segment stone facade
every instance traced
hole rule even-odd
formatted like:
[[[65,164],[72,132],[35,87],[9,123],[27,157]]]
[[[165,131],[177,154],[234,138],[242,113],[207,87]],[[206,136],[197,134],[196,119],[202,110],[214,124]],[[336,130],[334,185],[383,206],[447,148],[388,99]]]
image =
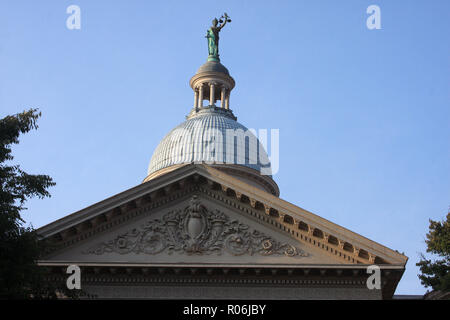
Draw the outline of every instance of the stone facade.
[[[78,265],[82,271],[82,289],[97,298],[178,299],[384,299],[391,298],[404,270],[407,257],[372,241],[279,198],[279,189],[272,177],[272,168],[266,151],[258,139],[239,123],[230,106],[230,93],[236,83],[227,70],[218,60],[204,63],[191,79],[190,85],[194,92],[194,105],[184,122],[171,131],[161,142],[152,156],[147,176],[141,184],[41,228],[37,231],[50,248],[39,264],[48,268],[49,281],[65,283],[67,265]],[[367,289],[367,266],[379,265],[381,277],[381,289]],[[230,131],[243,137],[239,144],[234,142],[240,137],[226,135]]]
[[[249,185],[220,171],[204,165],[187,165],[175,170],[39,229],[39,234],[53,247],[39,264],[50,268],[49,278],[53,281],[65,281],[65,268],[74,263],[82,269],[82,289],[101,298],[164,298],[306,299],[371,299],[390,298],[404,270],[406,257],[286,202],[260,189]],[[381,267],[382,290],[368,290],[366,284],[367,276],[366,267],[375,263]]]

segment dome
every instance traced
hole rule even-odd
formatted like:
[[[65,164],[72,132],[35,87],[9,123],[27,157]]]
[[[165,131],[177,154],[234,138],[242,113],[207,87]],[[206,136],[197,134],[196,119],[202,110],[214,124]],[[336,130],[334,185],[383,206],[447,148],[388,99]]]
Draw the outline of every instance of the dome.
[[[237,165],[246,167],[261,172],[268,172],[270,169],[270,163],[266,151],[255,135],[244,126],[235,120],[231,113],[216,107],[205,108],[176,127],[165,136],[156,149],[151,159],[147,174],[151,175],[159,170],[172,166],[180,164],[197,163]]]
[[[209,72],[216,72],[223,73],[227,75],[229,75],[229,72],[227,68],[219,62],[217,61],[208,61],[200,67],[197,71],[197,74]]]
[[[219,62],[218,56],[208,57],[207,62],[202,65],[191,79],[189,83],[194,92],[194,104],[186,120],[168,133],[162,140],[155,150],[150,161],[148,172],[145,182],[188,164],[205,164],[222,171],[250,185],[279,197],[279,189],[272,177],[271,165],[266,151],[254,133],[238,122],[229,106],[231,90],[235,87],[235,82],[226,67]],[[203,104],[205,100],[209,102],[208,106]]]

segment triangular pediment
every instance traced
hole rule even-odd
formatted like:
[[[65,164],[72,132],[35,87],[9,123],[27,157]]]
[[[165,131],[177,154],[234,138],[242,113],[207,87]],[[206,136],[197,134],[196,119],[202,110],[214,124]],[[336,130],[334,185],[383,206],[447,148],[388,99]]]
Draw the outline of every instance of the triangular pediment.
[[[332,264],[341,263],[317,249],[306,245],[270,226],[262,224],[253,216],[246,216],[219,202],[195,191],[162,207],[125,222],[71,246],[50,255],[48,260],[55,262],[122,265],[127,264],[184,265],[264,265]]]
[[[213,168],[203,165],[187,165],[59,220],[38,230],[39,234],[50,241],[55,247],[41,263],[122,264],[239,265],[346,265],[383,264],[404,268],[407,258],[400,254],[276,197]]]

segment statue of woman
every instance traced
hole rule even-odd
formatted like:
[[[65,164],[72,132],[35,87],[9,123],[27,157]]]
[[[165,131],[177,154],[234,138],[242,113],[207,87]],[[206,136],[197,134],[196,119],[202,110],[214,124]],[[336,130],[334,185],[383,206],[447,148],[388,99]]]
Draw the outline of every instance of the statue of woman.
[[[212,26],[207,30],[207,34],[206,37],[208,41],[209,61],[209,59],[218,61],[219,59],[219,33],[224,26],[225,26],[227,22],[231,22],[228,15],[225,12],[224,15],[218,20],[215,18],[212,22]]]

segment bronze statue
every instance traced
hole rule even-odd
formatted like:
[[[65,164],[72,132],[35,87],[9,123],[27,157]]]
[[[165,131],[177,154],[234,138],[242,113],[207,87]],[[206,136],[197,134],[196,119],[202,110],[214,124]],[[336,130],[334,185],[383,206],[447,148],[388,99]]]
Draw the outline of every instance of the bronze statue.
[[[216,18],[212,21],[212,25],[207,31],[206,37],[208,41],[208,48],[209,54],[208,61],[220,61],[219,56],[219,33],[224,26],[225,26],[227,22],[231,22],[231,20],[225,12],[219,20]]]

